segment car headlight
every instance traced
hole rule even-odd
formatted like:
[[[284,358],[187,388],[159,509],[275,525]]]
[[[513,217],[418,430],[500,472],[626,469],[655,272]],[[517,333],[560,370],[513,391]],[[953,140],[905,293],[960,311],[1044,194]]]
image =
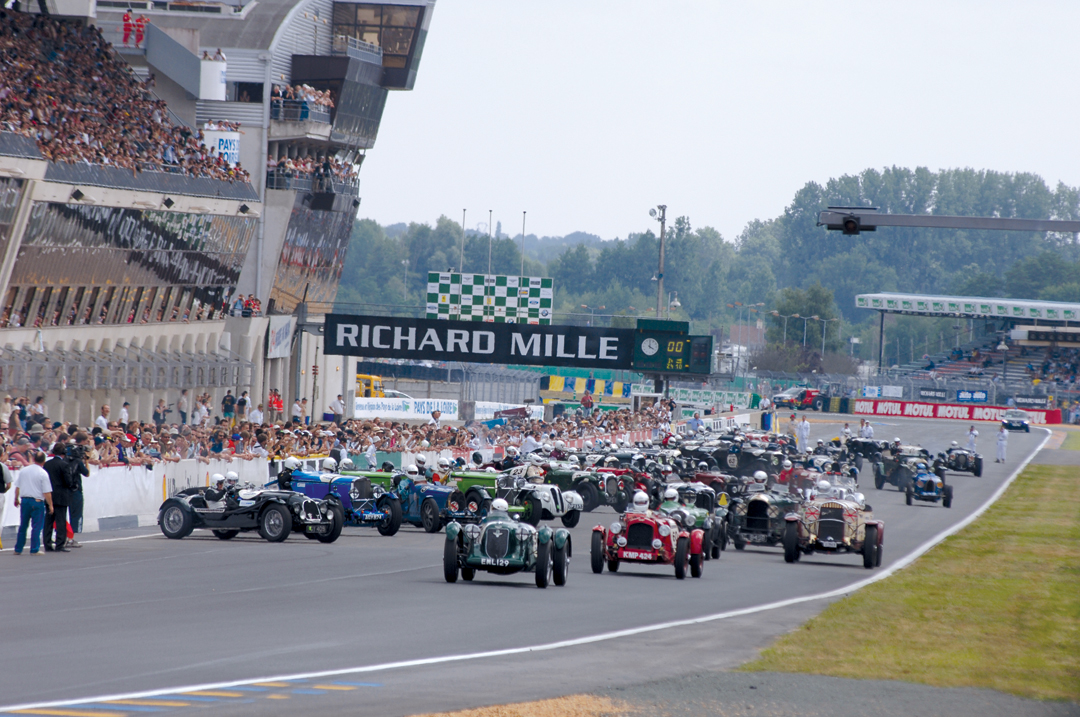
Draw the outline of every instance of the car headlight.
[[[516,535],[519,541],[523,541],[527,539],[530,535],[530,530],[524,525],[518,525],[516,531]]]
[[[663,537],[667,537],[671,531],[669,526],[665,524],[659,525],[658,531],[659,535]]]
[[[657,550],[661,548],[663,544],[661,540],[657,538],[658,539],[653,539],[652,543],[652,547]]]
[[[616,535],[620,533],[622,527],[620,522],[613,522],[609,528],[610,532]]]
[[[688,527],[693,527],[696,523],[694,516],[689,514],[684,515],[684,524]]]
[[[473,540],[477,539],[481,532],[479,525],[473,524],[468,524],[465,528],[465,532],[468,537]]]
[[[616,541],[619,547],[625,547],[627,543],[627,539],[623,536],[619,536]]]

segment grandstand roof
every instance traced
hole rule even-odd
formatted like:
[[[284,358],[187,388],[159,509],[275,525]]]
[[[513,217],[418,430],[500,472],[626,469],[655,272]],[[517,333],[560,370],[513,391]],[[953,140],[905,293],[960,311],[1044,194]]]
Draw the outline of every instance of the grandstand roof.
[[[856,307],[877,310],[892,313],[938,317],[990,318],[1059,321],[1080,321],[1080,304],[1061,302],[997,298],[889,293],[857,294]]]

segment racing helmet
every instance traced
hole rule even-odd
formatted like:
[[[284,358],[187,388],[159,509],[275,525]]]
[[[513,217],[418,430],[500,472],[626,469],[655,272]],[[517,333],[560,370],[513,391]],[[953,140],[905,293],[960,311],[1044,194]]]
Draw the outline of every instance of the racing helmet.
[[[901,439],[898,437],[894,437],[894,441],[892,441],[896,444],[900,444],[901,443]]]
[[[415,458],[415,462],[419,469],[424,469],[426,466],[426,458],[422,455],[417,455]]]
[[[665,501],[677,501],[679,497],[678,491],[674,488],[670,487],[665,490],[664,495]]]
[[[593,450],[593,442],[590,440],[585,440],[584,445],[585,449],[589,451]]]
[[[611,467],[618,467],[619,463],[618,459],[614,456],[608,456],[604,461],[604,465]]]
[[[509,506],[506,500],[502,498],[497,498],[492,501],[490,508],[492,511],[505,512],[507,511]]]
[[[239,475],[234,471],[228,471],[225,475],[226,482],[230,487],[236,485],[239,481]]]
[[[328,457],[322,460],[321,466],[323,471],[330,472],[334,472],[337,468],[337,461],[330,457]]]
[[[954,440],[950,443],[951,448],[957,448],[958,446],[958,442]]]
[[[441,471],[448,471],[450,468],[450,461],[444,457],[440,457],[438,460],[438,466]]]
[[[219,473],[216,473],[211,476],[211,481],[210,479],[211,484],[218,485],[222,484],[226,481],[225,476]]]
[[[823,439],[817,439],[817,445],[824,445],[824,443]]]
[[[492,466],[488,466],[485,470],[485,472],[490,473],[497,473],[496,469]]]
[[[418,477],[419,473],[418,467],[414,464],[411,464],[407,466],[405,471],[408,476],[413,477]]]
[[[546,461],[545,457],[539,454],[534,452],[529,457],[532,464],[537,465],[541,465]]]
[[[299,469],[301,465],[301,461],[297,458],[292,456],[289,456],[284,459],[283,464],[283,468],[291,470],[295,470]]]
[[[392,462],[384,461],[380,467],[380,472],[388,472],[392,473],[396,470],[396,466]]]
[[[355,470],[355,466],[351,459],[345,457],[341,462],[339,468],[343,471],[351,471]]]
[[[653,443],[651,439],[646,439],[645,442],[645,446],[650,448],[653,447]]]
[[[790,469],[791,469],[793,465],[791,461],[787,459],[785,459],[783,463],[783,467],[785,470]]]
[[[552,452],[553,448],[552,444],[548,443],[544,443],[541,449],[543,453],[548,454]]]
[[[766,472],[761,470],[757,470],[753,475],[754,482],[761,483],[766,483],[768,479],[768,476]]]
[[[816,485],[818,492],[825,493],[831,490],[831,485],[828,480],[822,479],[818,481]]]
[[[639,511],[643,511],[647,509],[649,505],[649,499],[647,494],[643,491],[636,491],[633,500],[633,507]]]
[[[660,469],[662,474],[667,475],[673,473],[673,467],[669,464],[660,464]]]
[[[474,464],[478,466],[483,464],[483,458],[482,454],[478,451],[474,451],[472,454],[471,459]]]
[[[508,446],[505,450],[505,452],[508,457],[515,458],[518,456],[519,450],[514,446]],[[443,458],[439,461],[444,460]]]
[[[565,450],[566,446],[565,442],[561,440],[557,440],[554,444],[554,449],[561,451]]]
[[[700,461],[697,465],[698,472],[708,472],[708,463],[704,461]]]

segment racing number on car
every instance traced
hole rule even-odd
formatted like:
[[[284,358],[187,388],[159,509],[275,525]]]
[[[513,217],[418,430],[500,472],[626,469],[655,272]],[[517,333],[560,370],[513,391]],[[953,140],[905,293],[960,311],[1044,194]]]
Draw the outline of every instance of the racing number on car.
[[[735,455],[727,455],[727,463],[728,467],[733,468],[738,468],[738,457]]]

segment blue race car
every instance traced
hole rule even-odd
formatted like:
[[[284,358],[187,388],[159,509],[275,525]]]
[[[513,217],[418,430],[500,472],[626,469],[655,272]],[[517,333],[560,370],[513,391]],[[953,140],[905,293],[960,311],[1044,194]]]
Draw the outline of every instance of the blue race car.
[[[914,500],[930,502],[936,502],[940,501],[945,508],[951,508],[953,495],[953,486],[946,484],[943,477],[934,473],[924,462],[918,462],[915,467],[915,477],[907,486],[905,492],[907,505],[913,505]]]
[[[344,471],[342,475],[368,478],[374,485],[381,485],[384,490],[392,491],[400,497],[404,521],[431,533],[438,532],[453,519],[462,522],[477,522],[483,517],[475,511],[468,512],[464,495],[454,486],[431,482],[413,466],[409,466],[406,472],[364,472]]]
[[[374,526],[383,536],[391,536],[397,533],[403,521],[402,503],[397,493],[392,490],[387,490],[381,482],[371,480],[367,475],[347,476],[334,473],[315,473],[294,469],[288,479],[292,490],[317,499],[324,499],[331,491],[339,495],[345,516],[345,526]]]

